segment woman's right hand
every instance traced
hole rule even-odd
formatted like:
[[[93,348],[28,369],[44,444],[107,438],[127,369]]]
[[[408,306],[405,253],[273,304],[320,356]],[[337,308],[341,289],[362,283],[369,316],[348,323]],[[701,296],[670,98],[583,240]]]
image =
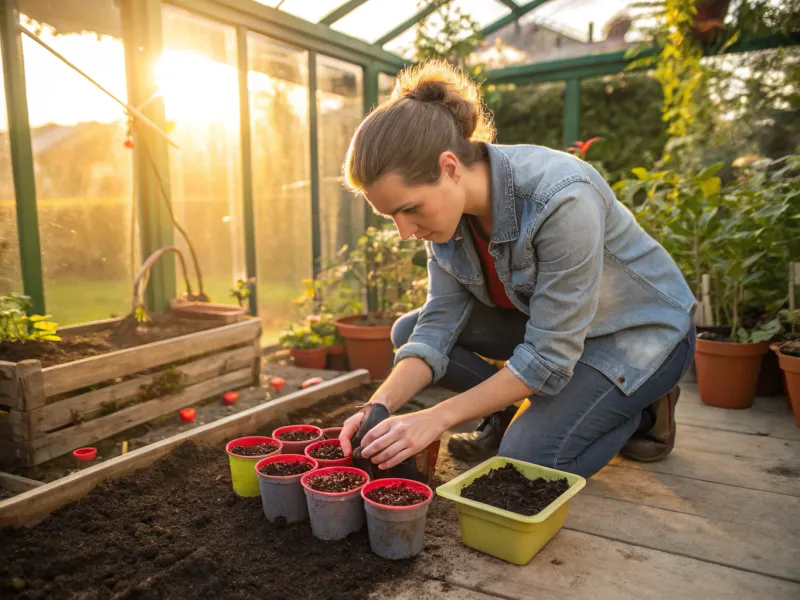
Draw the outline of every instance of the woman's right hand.
[[[344,421],[339,438],[340,443],[345,457],[350,456],[353,450],[351,441],[357,432],[366,415],[364,411],[360,410]]]

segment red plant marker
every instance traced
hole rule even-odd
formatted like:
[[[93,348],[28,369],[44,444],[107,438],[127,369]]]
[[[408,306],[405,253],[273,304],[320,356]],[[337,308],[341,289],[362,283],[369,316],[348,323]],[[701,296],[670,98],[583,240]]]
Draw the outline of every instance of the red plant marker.
[[[123,144],[125,148],[131,149],[134,148],[134,143],[132,139],[128,138],[126,139],[125,139]]]
[[[285,382],[284,378],[280,377],[274,377],[269,380],[269,384],[276,392],[280,392],[284,386]]]
[[[97,453],[97,449],[92,447],[83,447],[85,448],[80,448],[73,451],[73,455],[77,460],[82,461],[92,461],[96,459]]]
[[[194,421],[196,416],[196,408],[184,408],[179,411],[179,416],[182,421],[189,423]]]
[[[317,385],[323,382],[324,381],[322,378],[318,377],[313,377],[315,378],[310,378],[306,380],[301,384],[301,389],[305,389],[312,386]]]
[[[238,392],[234,391],[229,391],[222,395],[222,403],[227,406],[234,405],[238,401],[239,397]]]

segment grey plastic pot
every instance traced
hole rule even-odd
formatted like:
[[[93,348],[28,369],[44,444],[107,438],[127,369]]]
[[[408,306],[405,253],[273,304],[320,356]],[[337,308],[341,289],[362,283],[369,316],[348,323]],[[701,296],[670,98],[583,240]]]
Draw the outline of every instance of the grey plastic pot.
[[[341,540],[351,533],[358,531],[365,525],[366,519],[364,504],[361,495],[361,488],[370,481],[367,473],[359,469],[341,466],[324,468],[304,474],[301,481],[306,497],[309,517],[313,535],[320,540]],[[346,492],[338,493],[330,493],[318,491],[311,488],[308,483],[310,476],[342,471],[356,473],[364,477],[364,483],[357,488]]]
[[[288,454],[272,456],[261,460],[255,465],[264,514],[269,521],[273,521],[278,518],[285,518],[287,523],[294,523],[308,520],[308,511],[307,504],[300,481],[304,475],[314,472],[318,467],[317,461],[306,456]],[[312,469],[305,473],[289,476],[273,476],[262,473],[259,469],[264,465],[276,462],[304,462],[312,465]]]
[[[381,557],[394,560],[413,557],[420,553],[424,545],[426,517],[430,503],[433,497],[433,491],[426,485],[412,480],[395,478],[387,478],[373,481],[364,486],[361,492],[365,507],[370,545],[373,552]],[[368,493],[377,488],[397,485],[408,487],[425,495],[426,499],[418,504],[407,506],[391,506],[380,504],[367,497]]]

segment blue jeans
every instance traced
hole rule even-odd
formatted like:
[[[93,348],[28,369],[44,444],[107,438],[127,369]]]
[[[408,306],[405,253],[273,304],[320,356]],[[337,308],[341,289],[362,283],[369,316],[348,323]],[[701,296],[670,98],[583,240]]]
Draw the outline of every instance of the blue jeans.
[[[639,427],[642,411],[673,388],[688,368],[694,355],[695,327],[672,351],[656,372],[630,396],[626,396],[610,379],[589,365],[579,362],[575,365],[572,379],[561,392],[553,396],[536,396],[531,399],[531,406],[509,427],[500,446],[499,455],[518,459],[588,477],[597,472],[613,458]],[[515,347],[522,342],[528,317],[520,311],[489,307],[476,302],[469,321],[450,354],[447,370],[439,385],[458,393],[466,391],[495,374],[497,370],[476,355],[504,361],[512,355]],[[395,347],[403,345],[410,336],[417,321],[417,310],[400,317],[392,331],[392,340]]]

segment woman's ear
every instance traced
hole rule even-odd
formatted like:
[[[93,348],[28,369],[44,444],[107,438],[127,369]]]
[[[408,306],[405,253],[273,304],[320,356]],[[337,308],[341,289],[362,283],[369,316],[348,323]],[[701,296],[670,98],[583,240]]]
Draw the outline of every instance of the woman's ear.
[[[441,178],[447,177],[453,181],[454,184],[459,182],[461,174],[461,164],[457,156],[452,151],[444,151],[439,158],[439,162]]]

